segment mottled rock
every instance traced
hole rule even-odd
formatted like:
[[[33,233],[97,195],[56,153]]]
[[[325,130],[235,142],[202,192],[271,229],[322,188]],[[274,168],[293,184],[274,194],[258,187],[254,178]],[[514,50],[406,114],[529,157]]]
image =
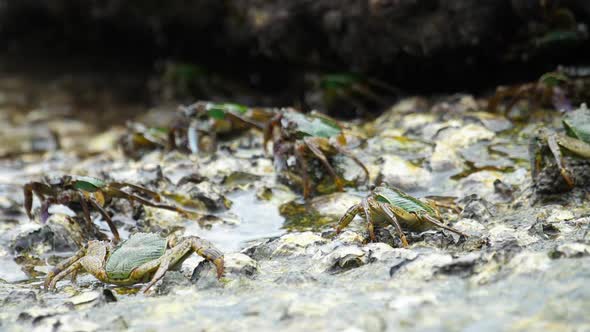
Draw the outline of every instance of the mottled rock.
[[[474,124],[468,124],[461,127],[455,128],[447,128],[440,131],[436,137],[436,141],[439,143],[445,144],[450,147],[456,149],[467,147],[479,141],[493,139],[495,136],[494,132],[480,125]]]
[[[432,170],[438,172],[454,170],[459,171],[464,167],[464,161],[458,152],[450,146],[445,143],[441,142],[436,145],[434,150],[430,158],[430,166]]]
[[[322,237],[311,232],[303,232],[301,233],[291,233],[284,236],[277,240],[276,247],[272,253],[272,257],[285,256],[297,256],[310,254],[307,249],[313,247],[314,245],[321,244],[328,242],[328,240],[323,238]]]
[[[385,155],[382,157],[383,163],[379,177],[382,181],[386,182],[403,190],[426,188],[430,185],[432,178],[431,173],[425,169],[414,165],[411,163],[401,158],[394,155]]]
[[[224,255],[225,269],[226,276],[229,275],[234,275],[250,277],[254,275],[258,272],[258,263],[247,255],[240,253],[230,253]]]
[[[590,246],[586,244],[582,243],[566,243],[557,246],[550,254],[550,258],[578,258],[590,255]]]

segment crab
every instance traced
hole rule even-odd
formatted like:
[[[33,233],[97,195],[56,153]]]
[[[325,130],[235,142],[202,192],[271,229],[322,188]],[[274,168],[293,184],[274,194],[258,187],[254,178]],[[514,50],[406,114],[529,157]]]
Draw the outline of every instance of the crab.
[[[572,104],[587,100],[589,96],[588,91],[589,80],[584,73],[578,73],[577,68],[563,67],[559,67],[556,71],[545,73],[535,82],[499,87],[494,95],[488,99],[488,110],[495,112],[503,102],[505,104],[504,109],[505,113],[509,113],[521,100],[526,100],[533,108],[545,107],[554,108],[560,111],[570,111],[573,109]]]
[[[114,222],[104,208],[113,198],[122,198],[132,202],[136,201],[144,205],[178,212],[184,215],[186,212],[180,208],[160,203],[161,198],[159,194],[143,187],[123,182],[107,182],[93,177],[64,175],[60,177],[47,177],[41,182],[34,181],[25,184],[23,188],[24,194],[24,207],[29,219],[33,220],[32,208],[34,193],[42,203],[41,212],[41,221],[46,222],[48,209],[51,204],[67,204],[73,202],[80,204],[86,221],[91,226],[90,207],[96,209],[103,217],[108,224],[114,238],[115,243],[121,239]],[[122,188],[128,188],[149,197],[151,201],[134,193],[125,192]]]
[[[564,156],[573,156],[583,160],[590,159],[590,109],[587,108],[586,104],[582,104],[580,108],[568,113],[563,117],[562,122],[565,133],[558,132],[543,127],[538,134],[532,139],[530,147],[531,161],[532,161],[531,170],[533,180],[538,184],[541,171],[544,168],[546,152],[550,152],[549,158],[553,158],[561,176],[570,190],[576,185],[575,177],[576,173],[568,169]]]
[[[242,105],[231,103],[216,103],[200,101],[191,105],[180,107],[180,116],[172,125],[169,132],[169,141],[170,147],[194,153],[201,151],[212,152],[216,150],[217,140],[217,136],[230,135],[243,132],[245,130],[252,128],[263,131],[265,123],[271,119],[274,113],[271,109],[261,108],[250,108]],[[205,137],[209,139],[209,144],[205,141]]]
[[[217,278],[221,278],[224,272],[224,260],[223,253],[214,247],[210,242],[195,236],[185,237],[175,241],[173,237],[163,238],[153,233],[134,233],[130,238],[116,246],[106,241],[90,241],[72,257],[60,263],[46,276],[44,284],[46,290],[55,290],[57,282],[71,274],[74,282],[78,272],[83,269],[104,283],[126,286],[148,282],[141,288],[145,294],[156,282],[162,278],[167,271],[179,266],[194,252],[216,265]]]
[[[309,165],[312,159],[316,158],[333,179],[337,191],[342,191],[346,181],[337,173],[332,164],[335,156],[344,156],[350,158],[361,168],[365,175],[362,182],[369,182],[369,172],[363,163],[349,151],[345,147],[347,140],[342,127],[334,120],[326,116],[315,113],[305,115],[293,109],[283,109],[268,123],[265,129],[264,146],[266,152],[268,142],[273,140],[273,154],[275,170],[280,174],[287,173],[287,177],[294,178],[293,170],[299,170],[300,179],[292,181],[301,183],[304,198],[309,198],[312,193]],[[294,158],[295,163],[291,162]]]
[[[407,247],[408,243],[402,227],[415,231],[423,231],[437,227],[442,228],[466,237],[469,235],[444,224],[438,207],[450,208],[454,208],[454,206],[424,198],[420,199],[413,197],[397,188],[385,184],[375,188],[358,204],[351,206],[340,219],[336,228],[336,234],[339,234],[343,228],[347,227],[358,213],[366,220],[370,239],[373,243],[376,239],[374,229],[375,223],[381,223],[384,219],[393,225],[397,231],[403,246]]]

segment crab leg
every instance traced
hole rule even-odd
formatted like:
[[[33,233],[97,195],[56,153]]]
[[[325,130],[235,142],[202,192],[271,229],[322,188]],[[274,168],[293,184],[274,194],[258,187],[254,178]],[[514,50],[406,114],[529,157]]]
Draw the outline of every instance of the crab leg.
[[[426,221],[431,223],[439,227],[450,231],[463,236],[468,237],[470,237],[468,235],[460,231],[448,226],[444,224],[438,220],[427,214],[421,214],[416,216],[422,221]]]
[[[75,263],[86,254],[86,247],[81,249],[73,256],[55,266],[51,271],[47,273],[44,284],[45,289],[50,289],[49,286],[50,282],[60,276],[63,271],[70,266]],[[61,277],[62,279],[65,275]]]
[[[360,204],[356,204],[356,205],[351,206],[340,219],[336,228],[336,234],[339,234],[342,230],[343,228],[347,227],[354,218],[356,215],[360,213],[362,208]]]
[[[92,224],[92,222],[89,209],[88,204],[85,197],[83,193],[79,193],[80,204],[82,207],[84,218],[88,225],[89,226],[93,225]]]
[[[212,262],[216,267],[218,279],[223,275],[224,269],[224,264],[223,255],[220,251],[213,247],[211,243],[197,237],[189,237],[182,240],[167,253],[156,261],[146,263],[132,272],[133,276],[132,278],[140,279],[140,276],[158,267],[150,282],[141,289],[145,293],[159,280],[164,276],[168,269],[183,261],[187,257],[187,253],[193,251],[207,260]]]
[[[188,239],[190,241],[192,250],[202,257],[209,261],[213,263],[216,267],[217,278],[222,278],[224,271],[224,260],[223,253],[217,249],[209,242],[205,240],[201,239],[197,237],[192,237]]]
[[[233,118],[247,125],[257,129],[260,130],[264,130],[265,126],[259,123],[246,118],[239,115],[231,112],[227,112],[225,115],[229,117]]]
[[[306,200],[309,196],[311,190],[310,185],[309,175],[307,171],[307,161],[305,160],[304,153],[305,145],[300,143],[296,143],[294,147],[294,151],[296,158],[300,165],[300,169],[303,186],[303,195]]]
[[[332,145],[341,153],[352,159],[354,162],[362,168],[365,174],[365,178],[364,182],[369,182],[370,178],[370,175],[368,170],[364,164],[355,156],[349,151],[346,149],[336,144]]]
[[[88,198],[88,200],[94,208],[98,210],[99,212],[103,217],[109,226],[114,238],[113,241],[116,245],[120,240],[120,236],[116,227],[110,216],[108,214],[94,199],[90,198]]]
[[[141,197],[124,191],[120,189],[116,188],[110,188],[115,197],[127,199],[131,201],[135,200],[145,205],[157,208],[164,209],[172,211],[177,212],[183,215],[187,215],[187,212],[182,209],[181,208],[165,204],[157,203],[152,202]]]
[[[384,203],[375,201],[375,203],[379,206],[380,210],[384,213],[389,220],[394,226],[395,227],[402,242],[403,247],[408,247],[408,242],[404,233],[403,232],[402,228],[394,214],[389,205],[385,204]],[[370,200],[374,201],[374,198]]]
[[[48,290],[55,289],[56,287],[57,282],[64,278],[68,275],[82,268],[81,264],[78,260],[64,270],[60,272],[52,278],[50,280],[46,280],[46,289]]]
[[[371,242],[375,242],[376,238],[374,231],[374,227],[373,220],[371,214],[371,207],[368,199],[364,198],[361,202],[361,206],[367,223],[367,227],[369,234]]]
[[[264,128],[263,133],[264,138],[263,142],[263,146],[265,154],[267,153],[267,148],[268,142],[272,139],[273,135],[273,131],[275,127],[279,124],[282,117],[282,113],[279,113],[271,119]]]
[[[31,211],[32,210],[33,196],[33,192],[40,201],[44,201],[44,195],[42,192],[43,190],[50,191],[50,188],[41,183],[37,182],[29,182],[23,187],[24,199],[24,204],[25,210],[29,219],[32,220],[33,218]]]
[[[109,184],[109,187],[113,187],[121,190],[122,188],[127,187],[142,193],[146,195],[151,197],[153,199],[158,202],[162,199],[161,198],[159,194],[153,191],[143,187],[128,183],[115,182]]]
[[[342,191],[344,186],[343,181],[336,173],[332,166],[330,164],[327,158],[316,143],[316,138],[307,137],[303,139],[303,140],[306,145],[313,154],[318,158],[328,171],[333,178],[336,184],[338,191]]]
[[[32,185],[31,183],[27,183],[24,187],[23,189],[24,193],[24,205],[26,213],[30,221],[33,219],[32,212],[31,214],[33,199]]]
[[[172,257],[168,255],[167,255],[162,257],[162,258],[158,260],[159,264],[158,268],[152,278],[150,282],[143,287],[141,291],[146,294],[150,288],[158,281],[163,277],[168,270],[169,269]]]
[[[449,209],[453,211],[458,214],[462,212],[461,208],[455,203],[448,203],[442,202],[438,200],[430,198],[426,198],[422,199],[426,204],[433,205],[436,207],[439,207]]]
[[[529,144],[529,155],[532,156],[531,161],[531,174],[533,179],[537,178],[542,166],[543,160],[542,151],[542,138],[538,136],[532,138]]]
[[[548,145],[555,159],[557,165],[559,169],[562,176],[567,183],[570,188],[574,188],[574,181],[568,173],[567,169],[565,168],[563,159],[557,138],[557,135],[554,133],[548,135],[547,140]]]

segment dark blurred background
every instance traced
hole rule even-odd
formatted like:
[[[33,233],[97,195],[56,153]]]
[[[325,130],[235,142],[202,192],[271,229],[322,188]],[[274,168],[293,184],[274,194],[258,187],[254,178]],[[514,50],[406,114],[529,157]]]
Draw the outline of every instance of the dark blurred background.
[[[201,99],[224,100],[261,105],[293,105],[303,108],[316,108],[343,116],[356,116],[378,111],[401,95],[462,92],[490,93],[497,85],[537,80],[540,75],[561,65],[585,65],[589,60],[588,25],[590,17],[590,1],[584,0],[271,0],[126,1],[116,0],[91,1],[69,0],[0,0],[0,38],[2,42],[0,69],[3,76],[28,74],[36,81],[55,81],[79,92],[81,100],[91,103],[95,96],[84,97],[84,93],[108,91],[111,96],[152,105],[163,103],[186,103]],[[75,81],[82,76],[86,84]]]

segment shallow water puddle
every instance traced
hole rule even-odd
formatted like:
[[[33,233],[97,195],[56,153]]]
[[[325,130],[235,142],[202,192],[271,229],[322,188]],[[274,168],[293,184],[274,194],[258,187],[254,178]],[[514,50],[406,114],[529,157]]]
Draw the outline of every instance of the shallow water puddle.
[[[229,211],[222,214],[221,217],[237,218],[236,223],[232,225],[224,224],[216,224],[209,228],[201,228],[198,224],[194,223],[187,227],[185,235],[197,235],[206,239],[213,243],[221,250],[225,252],[233,252],[238,251],[244,247],[250,241],[278,236],[286,232],[282,227],[285,219],[279,214],[277,206],[271,202],[259,200],[256,196],[256,191],[237,191],[226,195],[233,203]]]

